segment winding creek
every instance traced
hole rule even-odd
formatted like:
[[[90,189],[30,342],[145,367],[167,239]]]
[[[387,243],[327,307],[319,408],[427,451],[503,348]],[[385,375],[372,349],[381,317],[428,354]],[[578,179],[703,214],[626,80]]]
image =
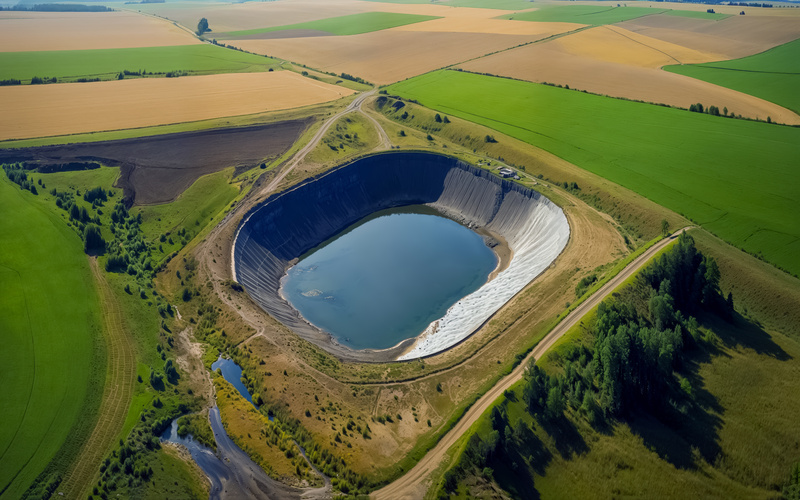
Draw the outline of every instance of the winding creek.
[[[161,440],[183,446],[188,450],[192,458],[204,472],[211,484],[209,500],[244,499],[291,499],[330,498],[329,479],[325,478],[326,487],[314,489],[301,489],[290,487],[271,478],[242,450],[230,439],[222,423],[218,407],[214,404],[209,410],[209,420],[217,447],[217,452],[195,441],[191,435],[181,438],[178,434],[177,417],[161,436]],[[215,370],[220,367],[225,380],[231,383],[252,405],[252,398],[241,380],[242,369],[234,361],[220,357],[211,367]]]

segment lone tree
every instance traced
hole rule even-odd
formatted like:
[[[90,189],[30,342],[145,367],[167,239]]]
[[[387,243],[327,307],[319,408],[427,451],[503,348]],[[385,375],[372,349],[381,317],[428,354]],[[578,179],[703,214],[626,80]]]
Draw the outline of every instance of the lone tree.
[[[670,234],[670,227],[668,221],[664,218],[661,223],[661,228],[662,236],[667,238]]]
[[[209,27],[208,22],[206,18],[201,18],[201,19],[198,24],[197,33],[201,37],[205,32],[209,31]]]

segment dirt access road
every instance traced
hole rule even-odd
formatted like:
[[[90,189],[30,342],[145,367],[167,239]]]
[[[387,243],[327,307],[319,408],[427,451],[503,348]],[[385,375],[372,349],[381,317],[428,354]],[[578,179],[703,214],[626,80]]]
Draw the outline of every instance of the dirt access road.
[[[517,368],[501,380],[475,403],[458,422],[452,430],[409,471],[397,480],[372,494],[371,498],[378,500],[422,499],[430,487],[431,475],[439,466],[445,458],[447,452],[457,441],[497,399],[506,390],[521,379],[531,358],[537,360],[567,332],[581,320],[585,314],[598,305],[617,287],[640,269],[658,252],[668,245],[683,231],[690,228],[683,228],[656,244],[634,260],[628,266],[593,295],[577,307],[542,340]]]

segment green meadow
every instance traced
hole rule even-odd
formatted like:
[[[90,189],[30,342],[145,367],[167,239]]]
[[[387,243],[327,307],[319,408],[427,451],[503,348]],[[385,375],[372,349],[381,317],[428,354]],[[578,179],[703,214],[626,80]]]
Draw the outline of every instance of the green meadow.
[[[0,311],[0,330],[3,336],[3,348],[0,352],[0,364],[3,368],[3,390],[0,394],[0,406],[4,411],[4,420],[0,430],[0,498],[20,498],[53,458],[66,453],[62,448],[81,420],[87,418],[87,390],[91,377],[102,379],[102,371],[95,371],[94,345],[99,333],[99,304],[81,239],[62,220],[40,207],[29,192],[21,190],[0,173],[0,239]]]
[[[645,16],[666,12],[666,9],[656,9],[645,7],[613,7],[578,5],[544,7],[539,10],[501,16],[501,19],[510,19],[523,21],[546,22],[565,22],[592,25],[601,25],[617,23]]]
[[[691,65],[676,65],[663,67],[667,71],[688,76],[752,95],[780,105],[800,114],[800,53],[800,39],[755,55],[734,60]]]
[[[504,10],[523,10],[533,8],[536,6],[531,0],[448,0],[435,3],[442,5],[456,7],[463,7],[480,8]],[[411,4],[428,4],[433,3],[429,0],[367,0],[384,3]]]
[[[271,58],[237,51],[209,44],[181,46],[111,49],[23,52],[0,52],[0,80],[9,79],[17,79],[28,84],[33,76],[55,78],[61,81],[74,81],[80,78],[108,80],[116,78],[119,73],[126,70],[137,72],[142,70],[154,73],[165,73],[173,71],[183,71],[192,74],[205,74],[267,71],[271,67],[278,69],[278,62]]]
[[[797,160],[800,156],[800,129],[708,115],[605,97],[537,84],[455,71],[438,71],[389,86],[388,91],[442,112],[479,123],[546,150],[574,164],[630,189],[689,218],[726,240],[796,275],[800,274],[800,220],[795,214],[800,201],[800,173],[797,169]]]
[[[395,27],[436,19],[438,17],[410,14],[375,12],[369,12],[324,19],[302,23],[266,28],[236,31],[222,34],[221,37],[230,38],[271,32],[291,30],[314,30],[327,32],[339,36],[359,34],[383,30]]]

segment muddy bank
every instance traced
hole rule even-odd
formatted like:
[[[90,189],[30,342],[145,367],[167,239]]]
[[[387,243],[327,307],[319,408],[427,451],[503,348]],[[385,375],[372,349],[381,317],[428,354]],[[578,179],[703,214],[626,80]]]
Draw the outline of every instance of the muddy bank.
[[[260,306],[299,335],[345,360],[388,361],[402,356],[407,359],[430,355],[457,344],[471,334],[509,299],[546,268],[564,248],[569,236],[569,228],[562,210],[540,194],[450,157],[428,153],[409,152],[376,154],[330,171],[270,197],[245,216],[234,241],[233,256],[233,275]],[[380,351],[368,350],[355,351],[340,345],[328,334],[307,323],[279,294],[280,280],[292,261],[357,221],[376,211],[413,204],[427,204],[451,218],[506,243],[508,257],[494,279],[456,304],[419,339],[409,339],[390,349]]]

